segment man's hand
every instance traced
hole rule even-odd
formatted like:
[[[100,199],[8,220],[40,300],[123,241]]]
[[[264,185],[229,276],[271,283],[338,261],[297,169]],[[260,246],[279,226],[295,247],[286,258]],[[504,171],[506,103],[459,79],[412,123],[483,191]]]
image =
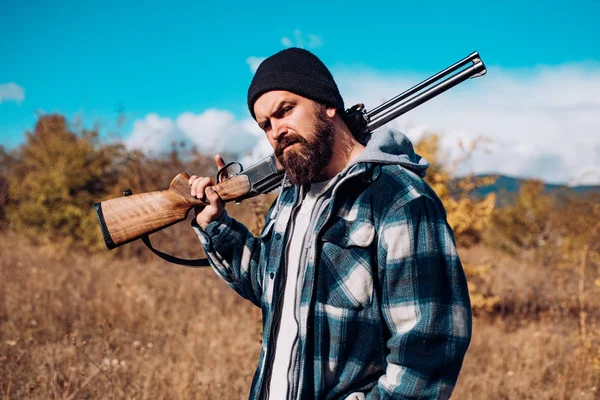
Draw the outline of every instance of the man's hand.
[[[211,222],[217,219],[222,215],[224,208],[224,203],[220,198],[217,193],[212,190],[212,188],[216,183],[211,177],[199,177],[195,175],[192,175],[189,180],[192,196],[202,200],[208,200],[210,204],[206,206],[197,207],[195,208],[196,220],[199,226],[203,229]],[[225,166],[225,163],[220,155],[216,155],[215,159],[217,166],[219,169]]]

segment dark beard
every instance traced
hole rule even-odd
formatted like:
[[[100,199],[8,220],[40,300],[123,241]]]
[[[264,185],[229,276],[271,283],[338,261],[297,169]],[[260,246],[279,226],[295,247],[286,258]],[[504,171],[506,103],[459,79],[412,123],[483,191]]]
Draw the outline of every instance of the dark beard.
[[[329,163],[332,157],[334,140],[335,126],[333,122],[327,117],[326,107],[319,107],[316,115],[313,134],[308,136],[308,139],[296,134],[289,134],[283,137],[278,143],[275,149],[275,155],[284,167],[287,174],[290,180],[293,184],[302,185],[312,182],[320,175],[322,171]],[[284,154],[285,148],[296,143],[295,148],[289,150]]]

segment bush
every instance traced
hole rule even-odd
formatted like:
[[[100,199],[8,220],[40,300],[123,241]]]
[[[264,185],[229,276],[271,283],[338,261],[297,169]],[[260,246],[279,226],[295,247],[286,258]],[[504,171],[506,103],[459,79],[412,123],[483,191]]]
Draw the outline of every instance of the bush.
[[[441,199],[447,211],[447,219],[454,232],[458,244],[462,246],[469,246],[479,243],[482,239],[484,231],[489,227],[495,206],[496,197],[493,193],[480,200],[473,199],[469,194],[474,190],[479,187],[491,184],[490,178],[485,179],[468,176],[459,179],[455,178],[454,169],[447,165],[448,161],[441,150],[438,135],[430,134],[421,139],[415,146],[417,152],[429,161],[431,165],[425,179]],[[468,152],[474,151],[476,145],[475,141]]]
[[[212,176],[216,171],[214,159],[182,144],[174,144],[170,152],[149,156],[135,150],[128,150],[121,144],[101,144],[97,130],[73,129],[62,115],[47,115],[40,118],[32,132],[27,132],[26,143],[10,153],[0,147],[0,220],[4,217],[11,229],[23,234],[34,241],[66,249],[73,247],[104,251],[105,247],[96,215],[93,209],[93,203],[122,195],[123,189],[131,189],[133,193],[139,193],[167,189],[174,176],[181,172]],[[188,230],[188,241],[199,247],[191,229],[187,226],[173,228],[166,234],[157,235],[167,237],[169,244],[168,250],[186,248],[180,239],[181,233]],[[126,257],[150,254],[139,242],[113,253],[118,256]]]

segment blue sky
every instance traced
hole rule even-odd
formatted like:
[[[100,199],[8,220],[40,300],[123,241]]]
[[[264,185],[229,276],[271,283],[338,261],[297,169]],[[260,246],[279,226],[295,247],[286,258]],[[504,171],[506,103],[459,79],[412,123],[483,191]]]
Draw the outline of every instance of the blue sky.
[[[60,112],[72,119],[76,114],[88,125],[100,122],[105,136],[114,131],[119,109],[127,116],[126,123],[118,131],[123,139],[129,138],[149,123],[148,115],[156,116],[156,123],[186,137],[178,118],[183,115],[201,118],[207,110],[222,111],[233,127],[257,133],[248,126],[245,94],[253,74],[248,59],[265,57],[290,45],[303,46],[314,52],[338,75],[343,75],[340,88],[344,97],[353,90],[352,73],[358,81],[366,75],[385,85],[385,78],[400,84],[413,84],[478,49],[490,70],[521,88],[530,82],[538,82],[538,87],[546,87],[544,76],[562,76],[567,83],[576,75],[577,85],[596,84],[600,52],[599,1],[560,2],[556,1],[502,2],[431,2],[421,6],[418,2],[382,1],[369,3],[364,1],[242,2],[186,2],[117,2],[58,1],[53,6],[48,2],[0,0],[0,144],[11,148],[23,142],[25,130],[33,128],[37,113]],[[591,153],[591,168],[600,168],[600,153]],[[427,114],[414,124],[429,125]],[[591,99],[585,98],[572,104],[589,104]],[[598,105],[592,98],[592,109]],[[479,85],[473,81],[464,85]]]

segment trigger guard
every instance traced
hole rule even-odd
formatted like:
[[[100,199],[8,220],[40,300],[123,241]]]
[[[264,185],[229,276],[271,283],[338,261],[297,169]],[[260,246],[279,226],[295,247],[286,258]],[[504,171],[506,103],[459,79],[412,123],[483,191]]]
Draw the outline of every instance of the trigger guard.
[[[221,179],[224,172],[226,173],[228,168],[232,165],[238,164],[237,165],[239,166],[240,170],[238,174],[242,172],[243,171],[243,167],[240,162],[235,161],[233,161],[228,163],[224,166],[219,169],[216,174],[216,179],[214,180],[218,183],[221,183],[222,181]],[[226,180],[228,178],[226,178],[222,180]]]

